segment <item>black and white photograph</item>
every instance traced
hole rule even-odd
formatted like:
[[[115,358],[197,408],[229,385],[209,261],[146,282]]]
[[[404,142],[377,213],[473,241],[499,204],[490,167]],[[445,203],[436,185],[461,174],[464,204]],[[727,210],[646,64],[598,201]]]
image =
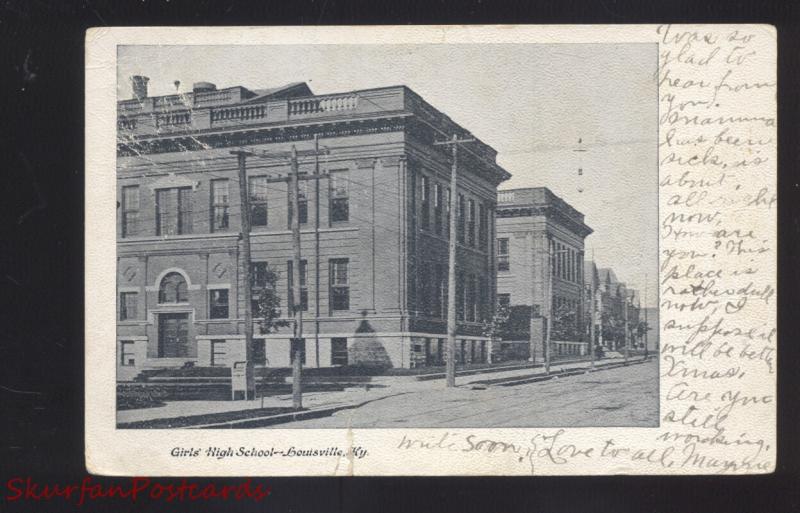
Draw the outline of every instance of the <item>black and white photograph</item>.
[[[570,427],[653,427],[658,425],[658,275],[657,44],[628,44],[119,46],[117,70],[117,428]]]

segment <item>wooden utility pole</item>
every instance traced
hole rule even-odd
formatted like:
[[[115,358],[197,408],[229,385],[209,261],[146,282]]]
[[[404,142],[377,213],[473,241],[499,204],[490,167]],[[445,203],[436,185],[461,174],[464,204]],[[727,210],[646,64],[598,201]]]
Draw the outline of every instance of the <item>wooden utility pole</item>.
[[[545,370],[546,374],[550,374],[551,354],[551,329],[553,314],[553,264],[554,258],[553,245],[548,238],[548,258],[547,262],[548,274],[548,285],[547,289],[548,299],[548,307],[546,328],[544,354],[545,352]]]
[[[596,357],[594,343],[595,335],[595,301],[596,297],[594,277],[594,272],[592,272],[592,276],[589,287],[589,313],[590,317],[589,336],[589,351],[590,355],[591,369],[594,370]]]
[[[437,142],[433,145],[451,145],[452,159],[450,193],[449,246],[448,277],[448,297],[447,330],[448,337],[447,346],[446,379],[447,388],[455,387],[456,319],[456,251],[458,203],[457,184],[457,170],[458,144],[472,142],[476,139],[459,139],[457,135],[453,133],[452,140]]]
[[[537,320],[534,316],[534,309],[535,308],[531,307],[531,313],[529,323],[529,342],[528,340],[529,348],[529,357],[528,361],[535,365],[536,361],[535,352],[535,347],[534,326]],[[541,312],[538,313],[541,315]]]
[[[627,365],[629,357],[629,335],[628,312],[628,293],[626,288],[626,291],[624,301],[624,333],[625,337],[624,339],[625,343],[624,360]]]
[[[647,291],[647,274],[645,274],[645,291],[644,296],[645,300],[644,315],[644,359],[647,359],[649,355],[648,344],[648,333],[649,329],[648,318],[648,311],[647,302],[648,298]]]
[[[321,297],[320,288],[320,234],[319,230],[320,226],[320,182],[317,178],[314,182],[314,264],[315,290],[315,306],[314,319],[315,355],[317,367],[320,367],[319,337],[320,327],[320,301]],[[314,175],[318,177],[320,173],[319,160],[319,135],[314,133]]]
[[[290,173],[288,177],[276,177],[267,179],[267,183],[288,182],[292,212],[292,220],[291,224],[292,234],[293,257],[292,264],[293,269],[291,297],[292,312],[294,317],[293,334],[290,344],[290,349],[292,357],[292,386],[293,406],[296,410],[302,408],[302,380],[303,330],[301,282],[301,246],[299,202],[299,182],[303,180],[318,180],[325,175],[318,172],[318,164],[315,160],[315,174],[301,176],[299,171],[298,152],[294,144],[287,156],[285,152],[276,153],[248,154],[270,159],[283,159],[288,156],[290,163]],[[310,152],[302,152],[303,155],[309,154],[318,155],[317,140],[315,136],[315,149]],[[248,229],[247,256],[249,261],[249,231]],[[251,295],[249,284],[245,294]],[[250,322],[250,331],[252,339],[252,323]],[[248,309],[251,302],[247,301]],[[319,207],[317,201],[316,210]]]
[[[250,218],[249,197],[247,187],[246,157],[254,154],[250,152],[238,150],[230,152],[238,158],[238,171],[240,198],[241,205],[240,212],[243,271],[243,286],[245,298],[244,326],[245,338],[245,380],[246,384],[245,399],[251,399],[255,397],[255,385],[252,355],[253,329],[252,294],[251,259],[251,250],[250,233],[251,227]]]
[[[302,408],[302,356],[304,352],[302,348],[304,344],[301,290],[301,278],[302,274],[301,263],[301,244],[299,202],[299,167],[296,148],[292,144],[291,151],[291,166],[290,183],[292,210],[292,222],[293,254],[292,301],[294,320],[294,334],[292,347],[293,355],[293,383],[292,387],[293,397],[293,408],[298,409]]]

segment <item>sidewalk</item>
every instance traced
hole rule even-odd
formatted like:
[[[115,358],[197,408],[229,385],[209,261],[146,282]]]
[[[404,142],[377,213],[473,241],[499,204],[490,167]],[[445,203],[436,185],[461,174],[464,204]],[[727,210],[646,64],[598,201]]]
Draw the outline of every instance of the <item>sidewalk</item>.
[[[143,425],[125,426],[131,423],[155,421],[153,427],[163,424],[169,428],[169,419],[174,419],[176,424],[189,424],[196,426],[229,422],[239,423],[262,417],[287,417],[285,421],[292,421],[298,414],[291,411],[292,401],[291,393],[245,401],[172,401],[161,407],[118,411],[117,423],[120,428],[151,427]],[[381,376],[374,379],[370,384],[379,386],[351,388],[336,392],[312,392],[303,394],[304,417],[316,412],[320,414],[329,414],[345,408],[354,408],[375,400],[415,392],[445,389],[445,379],[419,381],[407,376]],[[457,375],[457,387],[486,386],[478,383],[488,381],[500,383],[504,380],[525,379],[547,379],[543,367],[538,366],[501,372],[487,372],[462,376]],[[590,363],[586,361],[551,363],[551,375],[583,368],[588,370]],[[597,368],[621,363],[621,359],[604,359],[596,362]],[[227,420],[221,414],[230,413]],[[640,358],[631,359],[631,363],[637,362]]]

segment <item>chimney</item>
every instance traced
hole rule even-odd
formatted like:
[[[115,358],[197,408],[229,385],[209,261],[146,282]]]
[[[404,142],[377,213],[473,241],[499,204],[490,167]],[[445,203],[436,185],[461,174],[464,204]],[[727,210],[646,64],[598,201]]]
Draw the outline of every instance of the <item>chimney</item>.
[[[214,91],[216,90],[216,85],[212,83],[208,82],[195,82],[193,85],[193,92],[198,93]]]
[[[148,85],[149,77],[137,75],[130,77],[132,85],[133,98],[137,100],[142,100],[148,97]]]

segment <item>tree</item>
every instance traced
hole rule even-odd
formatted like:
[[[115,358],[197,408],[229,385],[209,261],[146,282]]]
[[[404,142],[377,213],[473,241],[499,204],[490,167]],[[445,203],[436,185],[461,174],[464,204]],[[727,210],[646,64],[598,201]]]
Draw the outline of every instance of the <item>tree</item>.
[[[578,340],[579,337],[577,325],[577,313],[567,302],[553,309],[553,325],[551,338],[555,340],[567,341]]]
[[[258,294],[253,314],[254,319],[258,320],[261,334],[267,334],[276,332],[280,328],[290,326],[290,321],[281,318],[281,300],[277,292],[277,282],[279,278],[279,274],[267,266],[261,274],[257,277],[253,276],[253,288]]]
[[[624,320],[619,317],[616,312],[610,311],[603,311],[601,318],[601,325],[603,340],[607,342],[613,342],[616,347],[624,338]]]
[[[494,316],[483,324],[482,334],[493,340],[504,337],[508,330],[508,324],[510,313],[510,307],[506,304],[499,304],[496,309]]]

